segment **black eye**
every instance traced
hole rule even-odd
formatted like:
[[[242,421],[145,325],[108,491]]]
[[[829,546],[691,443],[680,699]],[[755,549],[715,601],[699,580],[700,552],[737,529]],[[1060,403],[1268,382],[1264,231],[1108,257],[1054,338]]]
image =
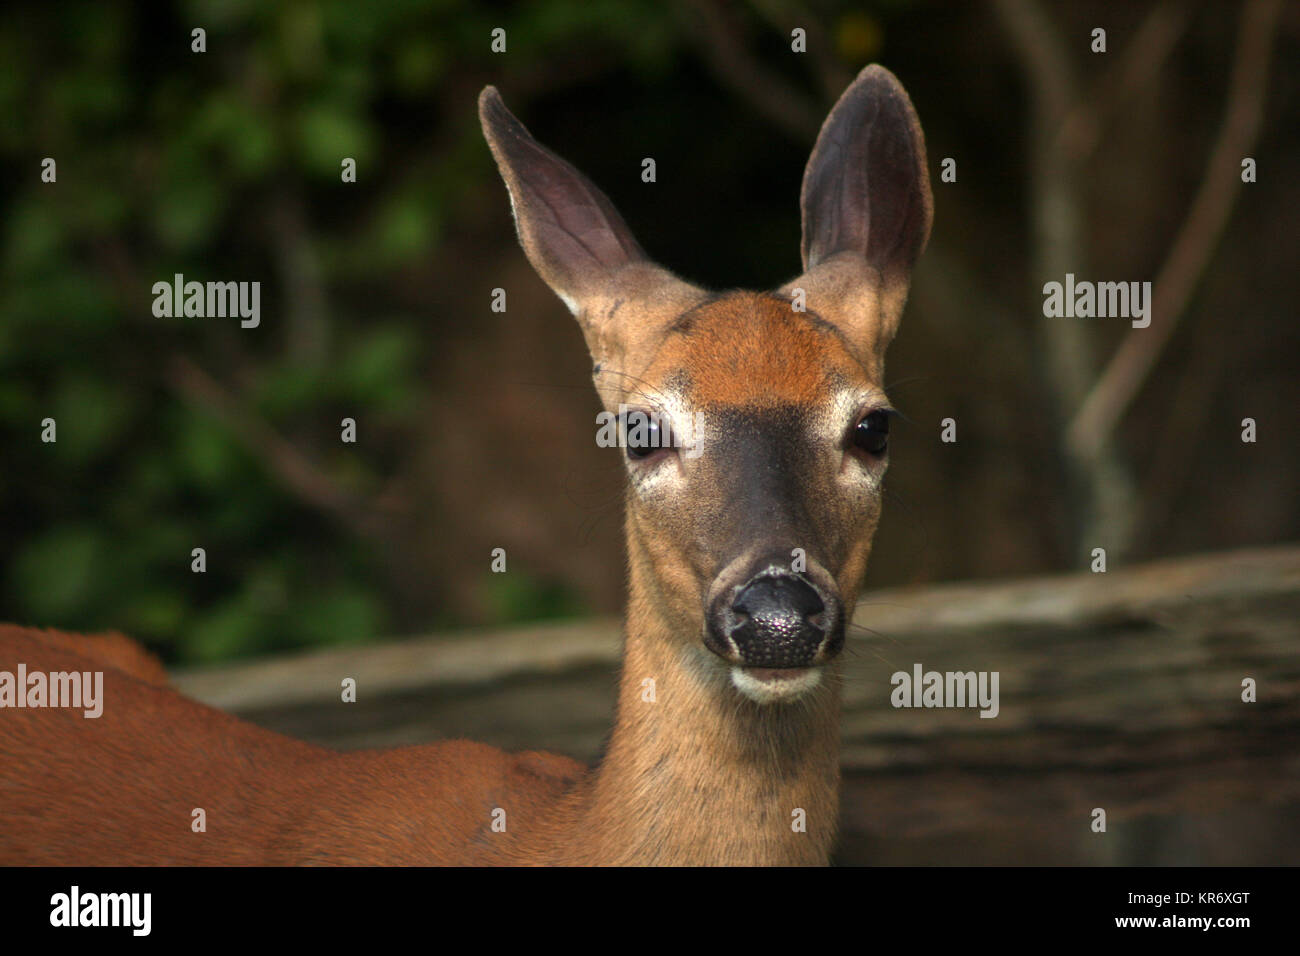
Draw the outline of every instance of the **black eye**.
[[[620,423],[623,442],[628,458],[632,460],[642,460],[650,457],[663,447],[659,422],[651,414],[640,411],[630,411],[621,416]]]
[[[883,455],[888,448],[889,414],[884,411],[873,411],[860,420],[853,431],[852,439],[854,446],[874,456]]]

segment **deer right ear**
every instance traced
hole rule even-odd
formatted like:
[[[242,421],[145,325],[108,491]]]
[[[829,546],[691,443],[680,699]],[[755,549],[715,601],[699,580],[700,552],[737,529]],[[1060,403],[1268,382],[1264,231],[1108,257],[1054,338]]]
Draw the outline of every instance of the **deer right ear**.
[[[806,167],[801,194],[803,276],[782,288],[787,292],[798,286],[807,292],[807,306],[840,327],[866,358],[877,360],[896,329],[914,265],[928,239],[933,213],[923,134],[909,97],[893,74],[877,64],[866,67],[842,95],[825,120]]]
[[[611,371],[631,372],[642,346],[660,331],[660,326],[688,309],[703,297],[702,291],[682,281],[649,260],[608,198],[583,173],[536,141],[505,105],[496,89],[488,85],[479,96],[479,113],[483,131],[506,185],[521,245],[537,273],[579,319],[595,363]]]

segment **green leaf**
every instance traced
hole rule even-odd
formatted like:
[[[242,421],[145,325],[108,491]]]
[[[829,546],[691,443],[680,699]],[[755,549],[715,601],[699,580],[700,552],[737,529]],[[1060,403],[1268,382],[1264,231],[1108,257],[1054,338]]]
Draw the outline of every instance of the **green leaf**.
[[[329,104],[318,104],[303,110],[298,124],[301,158],[305,167],[316,174],[338,178],[341,160],[345,157],[356,158],[360,170],[369,166],[374,152],[373,134],[368,124],[349,111]]]
[[[266,375],[258,385],[255,400],[259,411],[273,420],[283,418],[316,408],[322,396],[323,388],[327,380],[326,370],[309,365],[287,362],[277,366]]]
[[[411,329],[399,326],[389,326],[370,333],[350,349],[343,361],[339,382],[347,397],[360,401],[368,405],[391,407],[400,402],[411,386],[411,371],[418,346],[418,338]]]
[[[212,662],[247,655],[261,649],[263,622],[243,594],[222,602],[200,615],[196,624],[190,631],[182,645],[184,658],[194,662]]]
[[[295,609],[294,618],[298,626],[301,641],[309,646],[356,644],[372,641],[383,634],[385,617],[382,606],[371,594],[356,588],[343,587],[318,597],[307,599]]]
[[[14,205],[8,215],[5,230],[5,266],[20,274],[52,259],[60,253],[65,235],[65,230],[48,202],[22,201]]]
[[[567,588],[559,583],[540,580],[524,571],[512,569],[507,573],[488,573],[484,587],[486,600],[499,624],[577,616],[583,612],[581,601]]]
[[[222,187],[209,169],[190,167],[190,174],[167,184],[158,199],[153,212],[154,229],[162,242],[173,249],[188,250],[199,246],[209,237],[223,205]]]
[[[60,381],[53,398],[53,416],[58,424],[58,440],[53,449],[61,458],[75,464],[84,465],[105,452],[116,443],[131,417],[132,406],[126,390],[119,385],[112,385],[100,380],[82,376],[69,376]]]
[[[18,553],[11,572],[10,591],[15,601],[31,619],[49,623],[71,622],[85,612],[111,567],[111,556],[105,541],[98,532],[86,526],[66,526],[45,533]]]
[[[408,190],[405,194],[391,197],[377,215],[373,228],[373,235],[368,241],[380,267],[400,264],[428,251],[435,242],[438,233],[437,204],[415,190]]]
[[[166,640],[172,639],[181,627],[187,614],[187,601],[180,592],[171,590],[150,590],[136,595],[113,613],[113,619],[121,622],[122,629],[137,637],[150,637]]]
[[[218,489],[227,484],[239,465],[240,451],[221,426],[200,416],[195,416],[191,424],[180,431],[178,442],[182,461],[190,478],[201,487],[208,490]]]

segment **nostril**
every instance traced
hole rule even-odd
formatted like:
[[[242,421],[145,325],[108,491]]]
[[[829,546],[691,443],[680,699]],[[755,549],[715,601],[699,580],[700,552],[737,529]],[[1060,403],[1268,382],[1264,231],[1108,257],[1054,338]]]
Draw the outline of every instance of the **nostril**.
[[[815,619],[820,617],[825,609],[825,604],[817,593],[809,587],[805,588],[807,600],[796,604],[796,608],[805,619],[813,623],[819,623]]]
[[[742,590],[733,603],[732,610],[734,614],[756,620],[793,620],[809,623],[819,627],[823,626],[823,621],[815,620],[825,612],[825,604],[816,591],[806,582],[800,578],[792,576],[769,576],[758,579]]]

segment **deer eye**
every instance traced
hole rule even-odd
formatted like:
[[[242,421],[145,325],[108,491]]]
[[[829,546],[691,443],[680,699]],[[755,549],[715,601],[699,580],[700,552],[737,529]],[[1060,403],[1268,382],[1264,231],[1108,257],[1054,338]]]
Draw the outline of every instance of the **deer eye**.
[[[620,431],[627,456],[631,460],[644,460],[665,449],[664,432],[658,419],[649,412],[635,410],[624,413],[620,418]]]
[[[878,410],[869,413],[858,422],[852,433],[852,442],[854,446],[873,456],[883,455],[887,451],[889,426],[889,412]]]

